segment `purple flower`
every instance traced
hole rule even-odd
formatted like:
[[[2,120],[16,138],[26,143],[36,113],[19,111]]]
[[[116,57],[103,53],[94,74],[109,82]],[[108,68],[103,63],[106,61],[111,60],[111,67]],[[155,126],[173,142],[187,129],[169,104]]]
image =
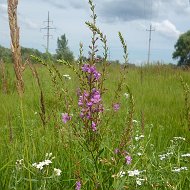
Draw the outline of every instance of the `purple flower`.
[[[96,123],[92,121],[92,130],[95,132],[97,130],[96,125]]]
[[[67,121],[71,120],[71,115],[70,117],[68,113],[62,113],[62,119],[63,123],[67,123]]]
[[[94,72],[93,73],[93,74],[96,80],[98,80],[100,78],[101,74],[96,71]]]
[[[76,188],[74,189],[79,190],[81,189],[81,183],[82,182],[78,181],[76,183]]]
[[[125,160],[128,165],[131,164],[132,159],[131,156],[130,157],[129,155],[125,157]]]
[[[120,108],[120,104],[119,103],[115,103],[113,106],[114,111],[118,111]]]
[[[87,72],[89,71],[89,66],[90,68],[89,64],[85,64],[81,67],[82,69],[82,71]]]
[[[116,148],[114,151],[115,154],[118,154],[120,152],[119,148]]]
[[[97,71],[95,66],[92,65],[92,66],[88,64],[84,64],[81,68],[83,69],[81,70],[87,73],[92,74],[93,74],[95,80],[98,80],[100,78],[101,74]],[[91,76],[88,76],[88,79],[91,79]]]

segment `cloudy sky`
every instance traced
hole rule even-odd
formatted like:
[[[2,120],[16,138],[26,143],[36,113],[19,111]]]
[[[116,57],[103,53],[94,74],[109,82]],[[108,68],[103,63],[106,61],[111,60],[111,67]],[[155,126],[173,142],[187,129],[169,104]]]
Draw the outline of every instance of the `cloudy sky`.
[[[125,38],[128,45],[129,57],[129,61],[138,64],[147,61],[148,45],[148,40],[149,34],[146,30],[152,25],[155,31],[152,32],[151,51],[151,61],[175,62],[172,59],[172,53],[174,50],[174,46],[180,34],[185,32],[190,29],[190,4],[189,0],[94,0],[96,7],[96,12],[98,16],[97,25],[107,36],[110,53],[110,59],[117,59],[122,61],[122,49],[118,37],[118,30],[122,33]],[[85,25],[85,21],[90,21],[90,10],[88,4],[88,0],[19,0],[18,15],[19,13],[19,21],[21,36],[20,42],[22,46],[27,47],[35,48],[45,52],[46,39],[42,36],[47,33],[39,28],[44,28],[46,23],[42,22],[47,20],[47,13],[50,12],[50,18],[53,22],[52,26],[57,29],[50,32],[54,36],[50,41],[50,51],[54,54],[56,47],[56,42],[58,37],[65,33],[69,41],[69,47],[74,53],[75,57],[78,57],[79,42],[84,43],[84,51],[87,56],[88,48],[90,41],[90,30]],[[10,47],[9,27],[7,16],[7,0],[0,0],[0,44],[6,47]],[[102,48],[100,44],[99,48],[101,56],[101,53]]]

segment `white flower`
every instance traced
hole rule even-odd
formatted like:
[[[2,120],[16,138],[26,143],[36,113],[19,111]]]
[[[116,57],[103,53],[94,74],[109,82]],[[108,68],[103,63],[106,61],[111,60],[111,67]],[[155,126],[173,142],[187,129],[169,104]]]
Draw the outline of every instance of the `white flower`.
[[[137,136],[136,135],[135,140],[138,141],[143,138],[144,138],[144,135],[139,135],[141,136]]]
[[[44,165],[43,162],[39,162],[38,164],[36,163],[32,164],[32,166],[37,168],[38,169],[42,170]]]
[[[40,161],[37,165],[37,163],[33,163],[32,166],[38,169],[42,170],[44,166],[47,166],[53,162],[50,160],[46,160],[41,162]]]
[[[160,160],[164,160],[165,159],[171,155],[173,155],[173,152],[168,152],[170,153],[162,154],[163,155],[158,155],[160,158]]]
[[[126,98],[127,100],[129,98],[129,94],[128,93],[124,93],[124,95]]]
[[[181,155],[183,157],[190,157],[190,153],[185,154]]]
[[[179,167],[181,168],[173,167],[175,168],[171,171],[173,172],[177,172],[178,173],[183,170],[188,170],[187,167]]]
[[[48,165],[52,163],[52,161],[50,160],[45,160],[44,163],[44,165]]]
[[[126,173],[124,171],[120,171],[117,175],[118,177],[122,178]]]
[[[174,140],[181,140],[185,141],[185,138],[183,137],[173,137]]]
[[[138,123],[138,121],[137,120],[133,120],[133,123]]]
[[[140,156],[143,154],[139,152],[138,151],[137,155]]]
[[[144,180],[146,179],[136,178],[136,181],[137,185],[141,186],[142,185],[142,181],[146,181]]]
[[[62,171],[59,169],[54,168],[54,173],[56,176],[60,176]]]
[[[71,80],[71,79],[70,75],[66,74],[62,76],[66,78],[65,79]]]
[[[141,173],[140,172],[139,170],[136,170],[132,171],[128,171],[128,175],[131,176],[137,176]]]

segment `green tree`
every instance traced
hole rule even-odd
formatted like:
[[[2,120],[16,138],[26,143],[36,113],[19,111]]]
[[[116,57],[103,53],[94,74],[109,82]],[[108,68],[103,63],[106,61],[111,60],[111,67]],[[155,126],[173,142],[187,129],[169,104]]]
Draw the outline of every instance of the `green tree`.
[[[73,53],[71,51],[68,46],[68,41],[65,34],[63,35],[59,38],[57,40],[57,50],[56,48],[57,59],[62,59],[69,62],[72,62],[74,59]]]
[[[176,43],[174,47],[175,49],[175,51],[173,53],[173,59],[178,59],[178,65],[186,65],[190,66],[190,30],[185,33],[181,35],[180,36]]]

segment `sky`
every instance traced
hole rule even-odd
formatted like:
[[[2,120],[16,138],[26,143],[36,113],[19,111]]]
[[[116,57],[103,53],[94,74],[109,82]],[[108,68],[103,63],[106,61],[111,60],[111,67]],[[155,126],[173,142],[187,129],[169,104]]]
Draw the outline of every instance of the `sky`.
[[[150,23],[154,30],[152,33],[150,59],[153,62],[159,61],[167,63],[176,63],[176,60],[172,60],[172,54],[174,50],[174,46],[180,34],[185,32],[190,29],[190,0],[94,0],[95,8],[97,16],[97,25],[107,37],[109,49],[109,59],[123,61],[123,50],[118,37],[118,32],[120,31],[125,39],[128,47],[129,61],[131,63],[139,64],[147,62],[148,52],[149,32],[146,30],[150,29]],[[88,0],[19,0],[18,13],[18,21],[20,28],[20,42],[21,46],[33,48],[45,52],[46,46],[46,40],[45,36],[47,31],[39,29],[46,26],[48,10],[50,14],[51,26],[56,28],[55,30],[51,30],[50,46],[49,48],[51,53],[55,53],[57,46],[57,38],[64,34],[66,34],[68,41],[69,48],[74,52],[74,56],[77,58],[79,54],[79,43],[82,42],[84,46],[84,55],[87,56],[88,54],[91,37],[91,32],[85,24],[86,21],[91,21],[91,14],[88,2]],[[7,0],[0,0],[0,45],[6,47],[10,47],[10,35],[7,12]],[[98,54],[102,56],[102,44],[99,42],[99,50]]]

